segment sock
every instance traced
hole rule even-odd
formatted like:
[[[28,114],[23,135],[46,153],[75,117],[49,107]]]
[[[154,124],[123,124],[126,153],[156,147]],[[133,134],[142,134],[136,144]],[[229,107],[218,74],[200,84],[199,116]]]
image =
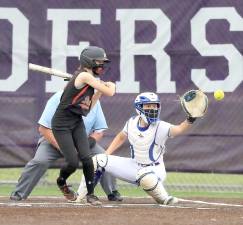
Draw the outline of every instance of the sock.
[[[69,176],[73,173],[75,172],[76,168],[75,168],[71,166],[67,165],[66,167],[61,169],[60,172],[59,176],[57,180],[58,185],[61,185],[62,186],[66,184],[66,181]]]
[[[59,176],[57,179],[57,184],[60,186],[64,186],[66,184],[66,180],[62,177]]]
[[[92,158],[88,158],[82,161],[83,165],[83,171],[85,178],[87,189],[88,194],[87,192],[88,196],[89,195],[94,193],[94,169],[93,162]]]

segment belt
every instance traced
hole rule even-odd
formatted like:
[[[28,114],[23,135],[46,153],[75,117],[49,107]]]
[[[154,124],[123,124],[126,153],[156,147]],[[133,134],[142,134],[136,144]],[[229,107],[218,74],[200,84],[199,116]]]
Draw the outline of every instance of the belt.
[[[145,167],[152,166],[156,166],[160,164],[159,162],[154,162],[156,163],[144,164],[138,163],[139,166]]]

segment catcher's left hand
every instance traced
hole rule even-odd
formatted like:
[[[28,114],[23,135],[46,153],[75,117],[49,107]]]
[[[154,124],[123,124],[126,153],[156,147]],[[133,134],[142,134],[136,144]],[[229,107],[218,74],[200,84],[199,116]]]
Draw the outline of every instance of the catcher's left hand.
[[[186,113],[188,117],[195,118],[202,117],[206,113],[208,106],[208,99],[206,95],[200,90],[191,90],[187,92],[181,97],[180,96],[180,101],[183,109]]]

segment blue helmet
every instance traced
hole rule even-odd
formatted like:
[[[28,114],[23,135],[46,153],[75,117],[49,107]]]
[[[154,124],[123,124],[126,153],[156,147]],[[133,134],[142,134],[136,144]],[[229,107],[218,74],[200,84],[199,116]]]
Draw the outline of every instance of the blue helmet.
[[[134,105],[136,109],[136,111],[142,118],[145,122],[149,124],[154,123],[159,120],[160,112],[160,101],[157,94],[150,92],[145,92],[140,94],[135,98]],[[143,105],[146,104],[157,104],[157,109],[143,109]]]

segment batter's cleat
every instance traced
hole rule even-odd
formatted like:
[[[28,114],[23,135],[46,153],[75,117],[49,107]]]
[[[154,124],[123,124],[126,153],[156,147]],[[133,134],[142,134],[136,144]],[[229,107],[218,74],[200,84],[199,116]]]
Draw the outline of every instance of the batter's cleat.
[[[115,191],[111,191],[113,192],[107,196],[109,201],[122,201],[123,199],[120,194],[116,189]]]
[[[60,189],[64,196],[68,201],[75,201],[77,199],[77,195],[74,191],[69,188],[71,187],[66,184],[62,185],[60,185],[58,184],[59,189]]]
[[[15,201],[21,201],[23,198],[17,193],[19,192],[12,192],[10,196],[10,200]]]
[[[99,206],[103,204],[99,201],[98,197],[92,194],[88,195],[89,194],[86,195],[87,203],[88,203],[94,206]]]

